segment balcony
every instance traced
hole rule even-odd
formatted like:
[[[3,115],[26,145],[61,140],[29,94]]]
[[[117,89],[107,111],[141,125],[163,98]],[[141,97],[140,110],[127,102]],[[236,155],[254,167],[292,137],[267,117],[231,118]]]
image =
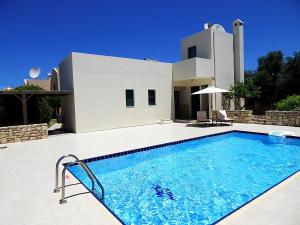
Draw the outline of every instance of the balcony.
[[[213,63],[211,59],[207,59],[201,58],[195,57],[197,58],[186,59],[188,60],[183,60],[173,64],[173,81],[187,80],[201,78],[210,79],[214,76],[213,71]]]

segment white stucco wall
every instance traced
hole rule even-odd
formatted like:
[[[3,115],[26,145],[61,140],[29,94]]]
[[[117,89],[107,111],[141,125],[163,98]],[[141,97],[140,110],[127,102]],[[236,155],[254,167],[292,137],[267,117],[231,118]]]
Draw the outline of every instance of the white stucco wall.
[[[233,24],[233,41],[234,55],[234,59],[235,63],[234,64],[235,82],[244,82],[244,39],[243,24],[238,21],[235,21]]]
[[[211,52],[212,54],[211,35],[211,31],[209,30],[204,30],[204,31],[194,34],[185,38],[181,40],[181,55],[183,60],[188,59],[188,50],[187,50],[189,47],[196,46],[196,50],[197,57],[206,59],[210,59],[212,57]]]
[[[75,105],[74,94],[70,95],[64,96],[62,98],[62,113],[63,125],[65,129],[75,132],[76,128],[75,111]],[[73,73],[72,59],[72,55],[71,54],[63,60],[59,65],[59,69],[61,76],[59,76],[60,80],[60,84],[61,90],[74,90]]]
[[[190,79],[197,78],[207,78],[213,76],[213,64],[211,59],[207,59],[195,57],[190,59],[183,60],[173,64],[173,81]]]
[[[178,80],[183,80],[192,78],[196,76],[196,62],[195,58],[191,58],[193,59],[188,59],[177,62],[173,64],[173,80],[177,81]]]
[[[215,85],[225,89],[229,89],[234,82],[234,63],[233,40],[233,35],[229,33],[216,30],[208,29],[185,38],[181,42],[181,47],[182,61],[173,64],[173,77],[174,81],[180,80],[191,79],[198,77],[215,77]],[[192,46],[196,46],[197,50],[197,58],[187,59],[188,55],[188,48]],[[221,94],[217,94],[217,109],[221,109]]]
[[[234,72],[233,35],[229,33],[216,30],[207,29],[203,31],[187,37],[181,41],[181,47],[182,61],[178,62],[173,65],[173,75],[175,80],[185,79],[190,77],[192,78],[195,76],[199,77],[209,75],[216,75],[216,85],[225,88],[230,88],[234,81]],[[197,58],[187,59],[188,48],[192,46],[196,46],[197,50]],[[214,69],[214,59],[215,61],[215,72]]]
[[[162,119],[168,120],[171,119],[172,69],[172,64],[157,62],[95,55],[76,53],[72,53],[72,61],[73,69],[76,128],[74,131],[79,132],[84,132],[115,128],[149,124],[157,122]],[[126,107],[125,89],[134,89],[134,95],[135,107]],[[156,90],[156,106],[148,106],[148,89],[152,89]]]
[[[234,83],[234,65],[233,42],[233,38],[232,34],[227,33],[218,31],[214,31],[215,45],[215,85],[221,88],[227,89],[228,90]],[[217,94],[217,110],[221,109],[221,94]]]
[[[215,67],[216,85],[222,88],[229,89],[230,87],[234,82],[234,69],[233,42],[233,38],[232,34],[227,33],[218,31],[214,31],[215,41]]]
[[[229,33],[220,31],[215,31],[208,29],[182,39],[181,44],[181,49],[182,61],[177,62],[172,64],[159,62],[113,57],[77,53],[73,53],[62,62],[59,69],[61,73],[60,77],[62,90],[73,90],[75,94],[64,98],[62,110],[66,129],[76,132],[84,132],[107,129],[140,125],[155,123],[162,119],[168,120],[174,117],[174,112],[173,85],[176,87],[187,87],[213,84],[224,89],[229,89],[234,82],[234,58],[233,35]],[[126,108],[125,89],[134,89],[135,101],[135,107]],[[156,89],[156,106],[148,106],[148,89]],[[197,57],[188,60],[188,48],[196,45],[197,51]],[[221,95],[217,93],[217,109],[221,109]],[[243,56],[243,48],[235,45],[235,49],[239,47],[240,57]],[[238,41],[234,40],[236,45],[240,44],[242,37]],[[202,103],[202,109],[207,103],[207,99]],[[241,69],[243,65],[235,65]],[[190,94],[189,97],[186,103],[190,102]]]

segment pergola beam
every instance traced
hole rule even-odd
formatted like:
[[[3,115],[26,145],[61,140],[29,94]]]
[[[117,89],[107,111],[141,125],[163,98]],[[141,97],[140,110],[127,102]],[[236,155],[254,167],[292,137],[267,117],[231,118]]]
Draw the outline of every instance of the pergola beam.
[[[21,97],[20,97],[16,94],[13,95],[18,98],[21,101],[22,105],[22,110],[23,120],[23,124],[26,125],[28,124],[28,120],[27,107],[27,100],[33,95],[31,95],[28,97],[27,98],[25,93],[21,93]]]
[[[73,94],[73,91],[65,90],[57,91],[33,90],[29,90],[17,91],[11,90],[13,91],[0,91],[0,96],[3,95],[13,95],[18,99],[21,101],[22,105],[23,123],[24,125],[28,124],[27,102],[33,95],[40,96],[63,96]]]
[[[23,121],[24,125],[27,125],[28,123],[27,106],[27,101],[26,94],[22,94],[22,105],[23,117]]]

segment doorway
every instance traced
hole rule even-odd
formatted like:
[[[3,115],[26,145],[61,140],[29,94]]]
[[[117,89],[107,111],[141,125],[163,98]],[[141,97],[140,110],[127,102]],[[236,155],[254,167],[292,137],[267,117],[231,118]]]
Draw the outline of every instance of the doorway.
[[[192,119],[196,119],[197,117],[197,111],[200,111],[200,95],[191,95],[191,115]],[[191,93],[192,93],[196,92],[200,90],[200,87],[198,86],[192,86],[191,89]]]
[[[174,91],[174,96],[175,112],[175,118],[179,118],[180,116],[180,100],[179,102],[180,96],[180,91]]]

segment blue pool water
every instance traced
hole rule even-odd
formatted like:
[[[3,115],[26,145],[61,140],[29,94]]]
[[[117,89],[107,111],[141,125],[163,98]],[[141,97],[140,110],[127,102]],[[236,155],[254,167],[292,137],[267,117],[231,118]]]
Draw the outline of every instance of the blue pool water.
[[[289,176],[300,169],[300,139],[273,137],[264,135],[236,132],[223,134],[204,138],[132,154],[88,163],[88,165],[102,183],[106,191],[104,203],[112,211],[126,224],[212,224]],[[88,187],[91,187],[91,183],[84,172],[77,166],[72,166],[69,171]]]

